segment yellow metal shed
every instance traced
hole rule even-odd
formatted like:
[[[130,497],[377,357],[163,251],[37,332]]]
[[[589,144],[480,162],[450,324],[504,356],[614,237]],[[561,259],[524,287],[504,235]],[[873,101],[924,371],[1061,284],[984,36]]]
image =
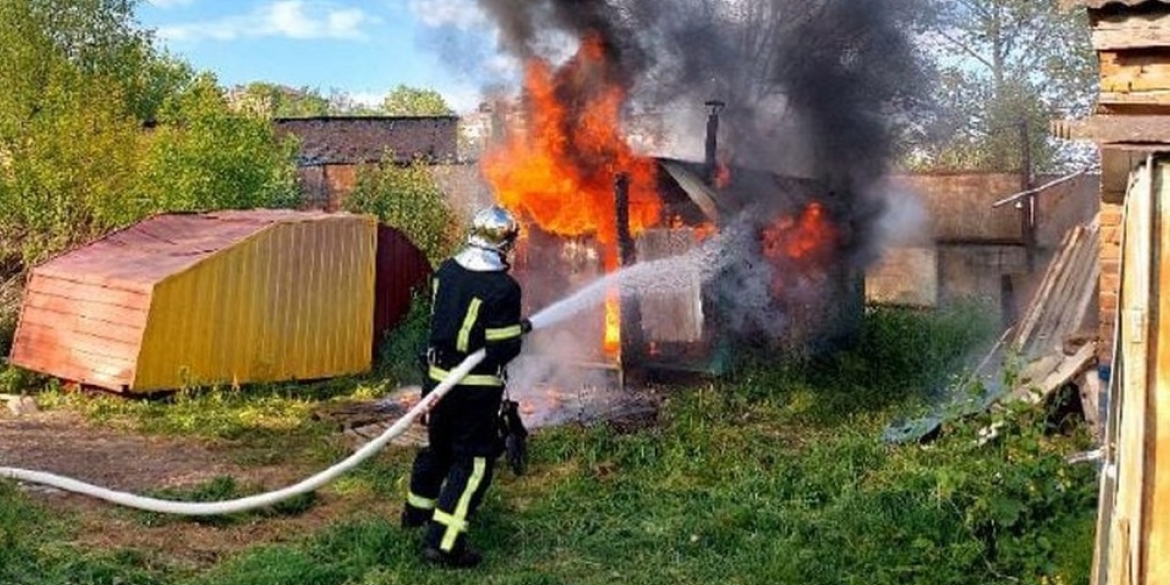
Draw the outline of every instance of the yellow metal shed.
[[[255,210],[156,216],[36,267],[30,277],[10,359],[18,366],[86,384],[125,392],[149,392],[195,384],[260,382],[315,379],[362,372],[371,366],[377,222],[370,216],[282,210]]]

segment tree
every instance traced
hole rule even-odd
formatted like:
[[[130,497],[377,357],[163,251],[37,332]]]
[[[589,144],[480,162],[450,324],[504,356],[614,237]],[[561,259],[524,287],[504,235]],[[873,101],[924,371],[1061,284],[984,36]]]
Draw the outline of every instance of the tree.
[[[316,89],[304,87],[297,89],[277,84],[265,82],[253,82],[233,91],[237,103],[243,108],[265,116],[278,118],[323,116],[333,113],[330,99],[323,97]]]
[[[0,278],[19,272],[41,259],[157,212],[239,206],[283,206],[295,203],[291,146],[276,142],[272,127],[263,119],[231,112],[211,77],[195,77],[187,65],[155,50],[150,34],[135,27],[132,0],[0,0],[0,121]]]
[[[937,20],[924,38],[942,74],[938,97],[941,108],[939,117],[934,120],[933,133],[950,139],[920,148],[910,162],[911,166],[996,170],[1019,169],[1023,148],[1022,138],[1027,136],[1030,160],[1037,170],[1056,171],[1082,163],[1075,149],[1048,137],[1049,122],[1054,118],[1084,115],[1093,102],[1096,67],[1084,11],[1063,12],[1054,1],[1024,0],[936,0]]]
[[[424,253],[434,266],[453,251],[460,241],[461,232],[457,217],[436,182],[427,163],[419,159],[408,165],[397,164],[393,153],[387,153],[380,164],[364,167],[359,170],[354,190],[345,197],[344,206],[348,212],[375,214],[380,220],[403,231]]]
[[[382,109],[387,115],[396,116],[441,116],[452,115],[453,111],[441,94],[434,90],[414,88],[400,84],[387,94],[382,103]]]
[[[203,74],[183,92],[173,96],[164,104],[158,125],[148,138],[148,147],[142,158],[140,178],[135,194],[144,205],[133,210],[132,216],[165,211],[199,211],[261,207],[295,207],[299,201],[294,165],[295,147],[291,140],[279,141],[267,117],[232,109],[212,76]]]
[[[81,0],[50,2],[46,0],[0,0],[0,81],[0,161],[0,265],[17,272],[30,263],[115,226],[116,222],[105,210],[132,187],[141,121],[154,113],[156,96],[130,91],[170,85],[147,78],[153,72],[174,70],[142,68],[150,39],[131,26],[132,2]]]
[[[338,90],[334,90],[329,97],[329,105],[330,115],[341,116],[380,116],[385,114],[379,105],[371,106],[356,100],[349,94],[343,91]]]

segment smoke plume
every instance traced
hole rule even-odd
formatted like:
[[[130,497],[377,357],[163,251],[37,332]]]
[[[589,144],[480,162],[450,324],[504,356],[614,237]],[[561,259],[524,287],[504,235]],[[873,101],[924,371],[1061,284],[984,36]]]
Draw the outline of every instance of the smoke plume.
[[[816,180],[826,191],[818,197],[841,231],[835,278],[856,274],[877,256],[883,234],[883,181],[896,154],[897,130],[928,107],[923,95],[928,81],[910,31],[924,0],[478,0],[479,7],[497,24],[499,49],[522,62],[537,58],[555,62],[572,53],[565,48],[590,36],[599,39],[605,56],[603,70],[588,72],[620,86],[628,97],[624,110],[632,117],[656,115],[659,151],[647,154],[693,159],[701,158],[707,100],[721,100],[727,104],[720,114],[719,157],[727,165]],[[733,261],[725,260],[719,283],[730,323],[745,330],[771,331],[793,325],[791,317],[774,305],[768,284],[777,268],[761,259],[757,230],[777,212],[799,203],[800,194],[778,193],[775,184],[764,180],[758,186],[740,185],[742,191],[758,193],[758,199],[743,204],[741,245]],[[786,289],[791,295],[817,297],[817,282],[796,282]]]

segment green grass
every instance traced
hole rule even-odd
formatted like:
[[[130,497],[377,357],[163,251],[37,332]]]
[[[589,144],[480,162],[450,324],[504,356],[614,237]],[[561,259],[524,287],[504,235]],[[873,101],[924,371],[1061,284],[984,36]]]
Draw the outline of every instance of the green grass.
[[[1041,411],[1006,409],[948,425],[938,439],[926,445],[886,445],[880,439],[885,424],[932,399],[986,337],[976,329],[977,313],[963,310],[940,314],[882,310],[869,312],[861,343],[836,355],[804,360],[746,359],[724,380],[671,390],[656,427],[624,435],[602,424],[543,430],[532,437],[530,474],[517,478],[502,470],[474,526],[473,540],[486,554],[486,565],[472,572],[443,571],[419,563],[416,536],[399,529],[393,516],[355,514],[291,543],[253,545],[197,574],[173,569],[147,551],[79,551],[68,546],[69,518],[51,518],[10,486],[0,486],[0,583],[132,583],[178,585],[385,585],[403,583],[599,584],[604,583],[663,584],[694,583],[895,584],[1082,583],[1088,580],[1095,517],[1096,479],[1092,466],[1066,464],[1063,457],[1090,444],[1083,427],[1054,435]],[[243,441],[257,428],[240,422],[248,409],[273,410],[293,422],[278,431],[294,443],[316,436],[298,404],[346,394],[342,391],[314,396],[262,393],[202,403],[201,425],[145,424],[142,420],[180,420],[193,415],[175,401],[114,411],[147,429],[206,436],[208,428]],[[371,460],[329,488],[341,495],[363,489],[394,503],[402,496],[411,454],[401,451]],[[998,440],[979,446],[977,431],[993,422],[1005,423]],[[247,489],[220,480],[199,489],[235,494]]]

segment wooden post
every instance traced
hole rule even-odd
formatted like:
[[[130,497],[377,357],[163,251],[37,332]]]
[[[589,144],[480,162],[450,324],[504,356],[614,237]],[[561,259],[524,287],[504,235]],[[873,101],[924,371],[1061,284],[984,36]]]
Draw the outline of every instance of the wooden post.
[[[1166,471],[1158,472],[1158,467],[1170,465],[1170,455],[1156,447],[1170,437],[1170,424],[1159,419],[1158,409],[1167,403],[1157,382],[1163,375],[1156,366],[1164,361],[1157,349],[1166,327],[1161,318],[1161,301],[1155,297],[1164,272],[1161,263],[1162,237],[1158,234],[1166,230],[1161,191],[1160,168],[1150,156],[1126,196],[1122,254],[1122,280],[1119,302],[1118,338],[1113,367],[1114,384],[1111,388],[1109,423],[1106,436],[1098,542],[1094,563],[1094,583],[1112,585],[1152,585],[1163,582],[1168,570],[1163,568],[1170,522],[1165,505],[1155,488],[1164,487]]]
[[[623,286],[620,297],[620,349],[619,364],[623,378],[628,374],[631,365],[641,363],[641,355],[643,343],[641,323],[640,304],[636,291],[630,290]],[[618,173],[614,181],[616,217],[616,231],[620,265],[624,268],[636,264],[636,251],[629,225],[629,176],[624,173]]]
[[[704,178],[708,184],[713,184],[717,166],[717,139],[719,124],[719,113],[725,106],[724,102],[717,100],[710,100],[704,103],[709,108],[709,112],[706,129],[705,146],[705,159]]]
[[[1144,493],[1147,504],[1144,514],[1143,532],[1147,546],[1145,561],[1145,583],[1153,584],[1170,582],[1170,468],[1170,348],[1170,270],[1166,255],[1170,248],[1170,199],[1167,195],[1164,172],[1159,172],[1154,178],[1152,257],[1152,296],[1150,326],[1152,344],[1150,348],[1151,368],[1148,384],[1149,403],[1146,414],[1147,431],[1153,433],[1147,437],[1147,472]]]
[[[1020,208],[1021,233],[1025,248],[1026,269],[1029,274],[1035,270],[1035,247],[1036,243],[1035,228],[1036,221],[1035,214],[1035,193],[1030,193],[1019,202]],[[1027,192],[1033,189],[1033,174],[1029,128],[1026,121],[1020,121],[1020,130],[1021,152],[1020,186],[1021,192]]]

